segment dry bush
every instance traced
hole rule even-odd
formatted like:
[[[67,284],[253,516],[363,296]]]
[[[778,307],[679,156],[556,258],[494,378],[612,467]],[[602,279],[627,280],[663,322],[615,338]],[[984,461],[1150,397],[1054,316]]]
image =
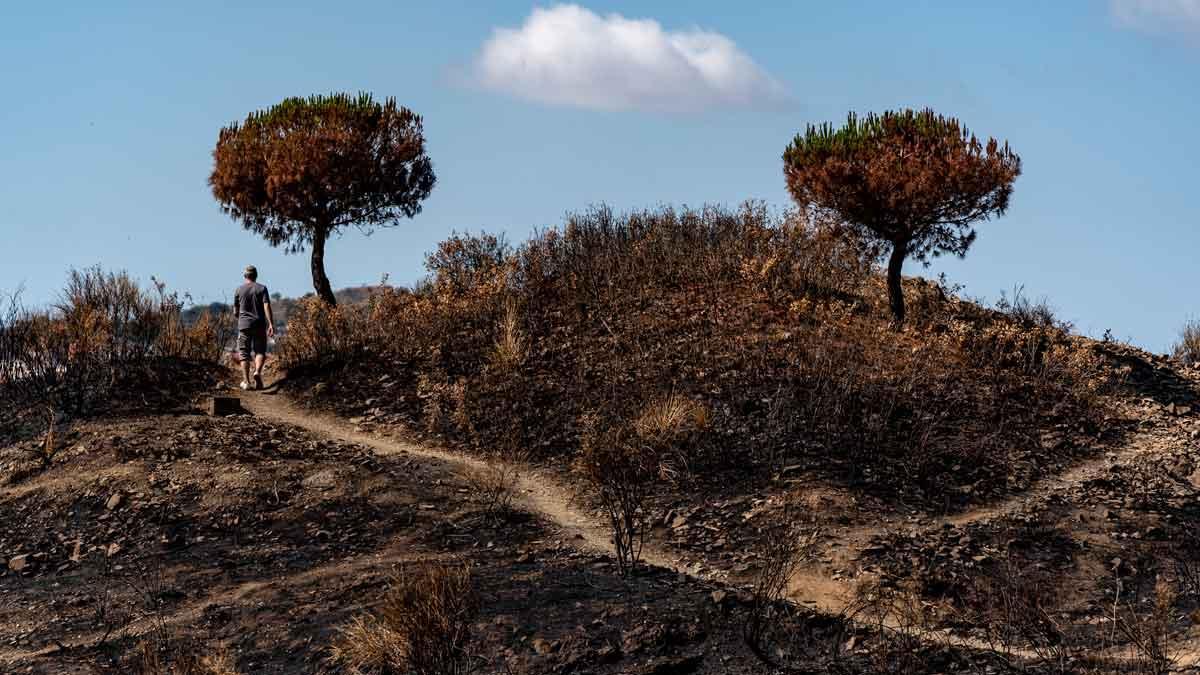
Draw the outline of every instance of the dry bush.
[[[790,504],[782,511],[774,525],[761,529],[755,548],[755,558],[760,565],[751,590],[752,597],[748,620],[744,628],[744,637],[749,645],[759,657],[771,663],[766,641],[779,625],[786,623],[781,617],[792,609],[785,600],[789,582],[800,567],[814,555],[820,534],[819,528],[811,524],[811,519],[794,504]]]
[[[437,249],[426,257],[426,268],[430,274],[430,283],[437,292],[453,295],[465,295],[482,285],[488,285],[496,275],[507,266],[513,251],[503,237],[482,233],[476,236],[455,234],[438,245]]]
[[[617,215],[605,205],[568,216],[562,230],[548,230],[534,237],[517,251],[514,286],[534,303],[553,300],[569,306],[599,307],[622,295],[637,295],[661,289],[748,282],[772,292],[786,288],[799,293],[848,294],[858,289],[873,267],[874,255],[824,213],[795,211],[774,217],[761,202],[747,202],[736,211],[710,206],[699,210],[663,208]]]
[[[1163,675],[1174,672],[1181,647],[1172,640],[1179,621],[1175,609],[1178,593],[1174,586],[1163,578],[1156,580],[1153,597],[1149,601],[1149,608],[1142,610],[1130,602],[1125,605],[1124,612],[1120,610],[1119,603],[1115,603],[1116,608],[1114,621],[1128,645],[1131,660],[1141,673],[1148,675]]]
[[[469,437],[475,434],[472,417],[468,401],[467,382],[464,377],[452,382],[444,375],[439,376],[422,374],[418,380],[416,394],[423,402],[422,411],[428,433],[459,433]]]
[[[476,664],[468,649],[471,627],[478,610],[478,599],[472,584],[470,568],[463,564],[447,565],[431,562],[413,566],[397,574],[376,613],[355,618],[341,630],[331,650],[330,660],[357,675],[459,675],[472,672]]]
[[[1064,332],[1069,332],[1072,327],[1070,323],[1062,321],[1057,318],[1053,309],[1044,297],[1036,301],[1029,299],[1024,293],[1024,286],[1018,284],[1014,288],[1011,298],[1003,291],[999,300],[996,305],[996,309],[1016,324],[1025,329],[1044,328],[1057,328]]]
[[[634,433],[624,426],[603,428],[595,416],[585,419],[585,430],[577,466],[596,492],[611,529],[619,568],[622,574],[629,574],[640,560],[647,522],[646,503],[658,480],[660,469],[660,456]]]
[[[153,291],[144,291],[125,273],[107,273],[97,267],[71,272],[60,300],[50,310],[36,311],[23,308],[17,295],[10,297],[5,311],[0,312],[0,405],[16,408],[50,405],[63,414],[79,413],[110,401],[113,394],[123,397],[160,385],[166,380],[177,383],[173,368],[180,364],[213,364],[219,361],[226,335],[220,322],[206,313],[190,324],[183,320],[182,299],[155,280]]]
[[[497,453],[486,459],[483,465],[471,468],[465,476],[475,496],[482,505],[486,516],[493,521],[499,520],[511,513],[517,496],[523,462],[519,458],[505,457]]]
[[[1186,364],[1193,365],[1200,364],[1200,320],[1190,320],[1181,328],[1179,339],[1173,346],[1172,353],[1175,358]]]
[[[934,657],[944,657],[949,651],[949,637],[938,629],[938,606],[921,599],[918,590],[906,585],[894,586],[869,578],[855,586],[855,594],[843,614],[874,633],[876,640],[875,647],[869,651],[870,665],[869,672],[915,675],[948,670],[944,665],[932,662]]]
[[[57,414],[52,406],[46,406],[45,412],[46,420],[46,431],[40,444],[36,446],[37,450],[37,459],[43,468],[49,468],[60,447],[55,431],[57,419]]]
[[[287,335],[280,340],[275,356],[284,368],[291,368],[303,365],[313,368],[327,367],[364,357],[367,348],[371,328],[368,313],[356,306],[329,305],[314,295],[300,300],[292,307],[287,326]]]
[[[1073,673],[1085,659],[1086,651],[1070,635],[1071,629],[1052,608],[1062,604],[1053,581],[1042,577],[1037,571],[1008,559],[977,581],[974,591],[978,598],[979,611],[964,613],[963,622],[980,627],[990,648],[1006,666],[1016,669],[1024,659],[1012,655],[1032,651],[1039,666],[1055,673]]]

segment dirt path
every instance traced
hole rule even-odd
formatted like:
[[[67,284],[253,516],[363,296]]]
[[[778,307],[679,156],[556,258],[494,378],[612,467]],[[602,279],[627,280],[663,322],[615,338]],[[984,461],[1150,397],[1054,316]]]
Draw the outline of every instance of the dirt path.
[[[945,525],[960,526],[1002,518],[1045,501],[1054,495],[1067,491],[1090,480],[1101,477],[1110,466],[1131,460],[1140,455],[1151,454],[1161,449],[1165,440],[1152,431],[1139,431],[1126,441],[1120,449],[1078,463],[1063,473],[1046,476],[1029,489],[1000,501],[939,519],[931,528],[939,528]]]
[[[243,405],[255,415],[278,422],[295,425],[338,440],[364,445],[383,455],[405,453],[440,461],[465,471],[486,466],[483,461],[469,456],[362,431],[334,416],[302,409],[280,393],[268,391],[244,396]],[[935,531],[947,525],[960,526],[1001,518],[1043,502],[1055,495],[1101,475],[1110,465],[1161,449],[1166,439],[1151,431],[1138,433],[1119,449],[1079,463],[1063,473],[1046,477],[1028,490],[1000,501],[926,523],[918,531]],[[581,509],[573,492],[547,472],[534,470],[519,476],[520,506],[554,524],[574,541],[573,546],[592,551],[612,552],[612,546],[609,531]],[[789,600],[825,613],[838,614],[844,611],[850,599],[851,585],[810,569],[801,569],[794,574],[787,587]],[[857,528],[839,542],[841,550],[839,557],[848,560],[855,558],[873,537],[888,530],[882,526]],[[672,554],[648,547],[642,552],[645,562],[703,579]],[[942,634],[935,638],[949,645],[979,649],[989,648],[978,641]],[[1011,655],[1021,658],[1037,658],[1035,653],[1015,649]]]
[[[258,417],[296,426],[333,439],[367,446],[382,456],[407,454],[439,461],[463,471],[478,470],[488,466],[485,461],[460,453],[454,453],[377,434],[367,433],[336,417],[299,408],[284,395],[269,389],[261,393],[242,396],[242,406]],[[574,493],[561,485],[548,472],[531,469],[518,476],[518,506],[552,523],[574,542],[574,547],[595,552],[612,552],[611,536],[608,530],[583,511]],[[644,550],[643,559],[653,564],[675,569],[679,562],[672,557],[657,551]]]
[[[1031,488],[998,501],[985,504],[953,515],[933,518],[906,528],[914,534],[935,533],[947,527],[962,527],[977,523],[985,523],[1038,507],[1051,499],[1095,478],[1102,477],[1112,465],[1126,462],[1139,456],[1160,451],[1169,441],[1167,435],[1150,431],[1141,431],[1130,438],[1121,448],[1081,461],[1062,473],[1049,475],[1034,484]],[[816,609],[833,613],[841,611],[851,599],[851,583],[847,580],[835,580],[819,569],[805,568],[797,572],[789,583],[789,591],[794,601]],[[846,569],[852,566],[875,538],[891,530],[904,529],[902,525],[875,524],[850,528],[837,532],[834,547],[827,552],[828,562],[834,568]]]

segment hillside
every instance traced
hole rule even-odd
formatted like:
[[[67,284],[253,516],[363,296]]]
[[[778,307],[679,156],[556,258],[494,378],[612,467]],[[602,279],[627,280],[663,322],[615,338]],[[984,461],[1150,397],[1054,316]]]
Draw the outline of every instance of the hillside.
[[[934,281],[905,279],[911,319],[893,327],[874,253],[826,222],[747,207],[740,211],[585,212],[513,249],[492,237],[455,237],[429,256],[429,281],[414,289],[379,288],[336,309],[305,299],[292,306],[269,390],[240,394],[246,414],[215,418],[201,412],[207,397],[232,393],[227,381],[169,398],[115,401],[100,412],[74,414],[54,428],[52,460],[37,459],[48,438],[29,418],[6,425],[0,456],[0,553],[9,563],[0,582],[0,661],[7,672],[388,672],[398,636],[445,623],[431,643],[463,645],[457,655],[480,672],[547,673],[1160,673],[1200,667],[1197,513],[1200,369],[1119,343],[1076,336],[1045,307],[1017,297],[987,308]],[[459,607],[462,623],[445,620],[445,607]]]

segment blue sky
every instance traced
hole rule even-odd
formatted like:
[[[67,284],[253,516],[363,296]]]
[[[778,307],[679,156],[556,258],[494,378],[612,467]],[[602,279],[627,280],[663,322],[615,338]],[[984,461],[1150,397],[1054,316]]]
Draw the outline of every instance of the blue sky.
[[[502,230],[516,240],[572,211],[603,200],[619,209],[668,204],[736,203],[752,197],[787,206],[779,160],[784,146],[806,123],[844,119],[846,112],[929,106],[960,117],[976,132],[1008,139],[1025,162],[1008,216],[979,226],[979,239],[966,259],[938,262],[930,273],[944,272],[970,295],[991,299],[1021,283],[1033,297],[1044,296],[1084,333],[1112,332],[1154,350],[1165,351],[1184,319],[1200,316],[1200,220],[1193,197],[1200,179],[1200,0],[1116,0],[963,2],[591,2],[575,8],[524,2],[105,2],[65,1],[0,5],[0,232],[4,246],[0,290],[25,285],[27,302],[50,302],[69,268],[99,263],[146,280],[153,274],[204,302],[226,297],[248,261],[258,265],[271,290],[296,295],[311,290],[307,259],[270,248],[221,214],[206,185],[218,128],[287,96],[343,90],[389,95],[422,114],[439,182],[422,215],[367,238],[352,230],[329,245],[328,268],[335,287],[377,281],[384,272],[400,283],[417,279],[425,253],[452,231]]]

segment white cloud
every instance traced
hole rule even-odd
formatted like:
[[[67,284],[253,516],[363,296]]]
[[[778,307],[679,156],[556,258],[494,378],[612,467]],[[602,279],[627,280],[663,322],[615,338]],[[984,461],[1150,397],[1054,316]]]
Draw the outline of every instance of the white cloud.
[[[484,44],[472,67],[473,80],[482,87],[539,102],[606,110],[690,111],[715,107],[772,107],[789,102],[787,91],[728,38],[718,33],[697,29],[669,31],[652,19],[629,19],[617,14],[602,16],[575,4],[535,9],[520,28],[497,28]]]
[[[1111,0],[1111,10],[1113,15],[1120,24],[1129,27],[1146,30],[1200,31],[1200,0]]]

